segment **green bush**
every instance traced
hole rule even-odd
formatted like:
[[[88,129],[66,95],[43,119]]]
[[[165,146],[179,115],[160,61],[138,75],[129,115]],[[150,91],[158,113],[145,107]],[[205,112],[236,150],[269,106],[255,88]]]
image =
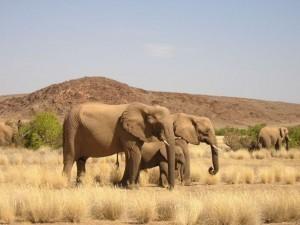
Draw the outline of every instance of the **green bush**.
[[[216,129],[216,134],[224,136],[224,140],[225,144],[226,144],[234,150],[236,150],[240,148],[246,148],[250,149],[255,147],[256,145],[257,147],[257,138],[260,131],[265,125],[266,124],[258,124],[253,126],[249,126],[247,129],[233,128],[228,127],[217,130]],[[289,134],[290,140],[289,145],[291,148],[295,148],[300,147],[300,126],[295,126],[293,127],[289,127]]]
[[[252,139],[250,140],[256,141],[258,136],[261,129],[267,125],[265,124],[256,124],[258,125],[250,126],[249,126],[246,133],[248,134],[246,135]]]
[[[244,148],[251,149],[255,147],[257,142],[257,139],[260,129],[266,125],[264,124],[256,124],[258,125],[250,126],[247,128],[232,128],[228,127],[220,129],[215,132],[217,133],[215,134],[224,136],[224,140],[225,144],[229,146],[232,150],[237,150],[241,148]]]
[[[43,112],[36,115],[34,119],[29,123],[25,124],[21,126],[19,132],[19,136],[22,140],[22,143],[25,147],[33,149],[37,149],[42,146],[46,145],[55,148],[62,146],[62,126],[59,121],[56,115],[52,113],[47,112]]]
[[[247,131],[248,130],[240,128],[224,127],[226,128],[217,129],[216,131],[216,135],[220,136],[224,136],[230,134],[240,135],[241,136],[246,135]]]
[[[289,145],[291,148],[300,147],[300,126],[294,126],[296,127],[291,127],[287,128],[289,129],[289,136],[290,140]]]
[[[241,144],[240,138],[241,138],[239,134],[234,132],[227,132],[226,134],[225,132],[224,139],[224,143],[228,146],[233,150],[234,150],[234,151],[242,148],[243,146]]]

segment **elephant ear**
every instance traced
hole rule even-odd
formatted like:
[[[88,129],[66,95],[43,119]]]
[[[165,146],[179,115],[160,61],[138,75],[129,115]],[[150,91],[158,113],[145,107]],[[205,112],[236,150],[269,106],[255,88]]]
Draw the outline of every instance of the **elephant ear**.
[[[176,145],[175,148],[175,161],[180,158],[181,155],[183,155],[183,151],[182,151],[181,147],[180,147]],[[167,153],[165,145],[164,144],[160,146],[160,153],[165,160],[168,161]]]
[[[288,135],[288,129],[285,127],[280,127],[279,129],[280,135],[282,138],[289,136]]]
[[[191,118],[183,114],[179,114],[174,120],[174,124],[173,122],[174,128],[174,132],[176,136],[181,137],[189,143],[196,145],[200,144],[199,143],[198,137],[196,129],[195,123],[193,120],[193,118]]]
[[[280,126],[279,131],[280,137],[283,138],[283,132],[281,127]]]
[[[143,108],[142,104],[136,103],[129,105],[125,111],[123,113],[121,117],[121,123],[124,129],[132,135],[138,138],[142,141],[146,142],[148,140],[147,136],[151,136],[148,133],[150,132],[148,127],[146,123],[146,117],[147,117],[146,113],[145,108]]]
[[[163,158],[167,161],[168,161],[167,153],[166,148],[167,147],[163,146],[160,148],[160,152]]]
[[[279,131],[281,138],[283,138],[285,134],[284,135],[284,130],[281,126],[279,129]]]

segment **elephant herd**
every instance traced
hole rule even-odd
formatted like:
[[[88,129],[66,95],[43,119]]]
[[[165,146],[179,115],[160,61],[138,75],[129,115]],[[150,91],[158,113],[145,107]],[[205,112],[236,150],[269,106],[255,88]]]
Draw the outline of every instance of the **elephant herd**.
[[[131,188],[137,184],[139,176],[140,170],[159,166],[160,172],[160,185],[162,185],[162,175],[166,176],[168,180],[171,190],[175,183],[175,169],[179,170],[181,180],[185,185],[189,185],[191,181],[190,174],[190,156],[188,144],[198,145],[203,142],[211,146],[212,164],[208,171],[211,175],[215,175],[219,169],[217,141],[214,128],[209,118],[180,113],[171,114],[167,108],[157,105],[151,106],[140,103],[135,103],[120,105],[110,105],[95,103],[85,103],[74,108],[66,115],[64,123],[64,133],[63,152],[64,164],[63,173],[70,179],[71,169],[75,161],[77,165],[77,179],[80,183],[80,178],[85,172],[85,166],[86,160],[90,157],[103,157],[124,152],[125,154],[125,170],[119,185]],[[288,130],[285,128],[264,127],[260,132],[258,138],[258,147],[270,148],[273,144],[277,150],[280,148],[283,141],[285,142],[288,150]]]
[[[161,174],[160,179],[164,174],[168,179],[169,187],[172,189],[175,183],[175,167],[179,169],[183,181],[186,185],[190,183],[190,160],[188,147],[188,143],[198,145],[202,142],[208,143],[211,147],[213,166],[209,168],[209,173],[215,175],[219,169],[217,143],[214,129],[212,123],[208,118],[195,116],[182,113],[171,114],[167,108],[159,106],[151,106],[140,103],[136,103],[120,105],[110,105],[95,103],[86,103],[73,108],[65,118],[63,128],[63,161],[64,165],[63,172],[70,179],[72,166],[76,161],[77,169],[77,178],[79,182],[81,175],[85,173],[85,166],[86,160],[90,157],[103,157],[115,154],[121,152],[125,152],[125,171],[119,185],[131,188],[137,184],[140,170],[159,166]]]
[[[181,180],[185,185],[189,185],[191,181],[190,174],[190,156],[188,144],[198,145],[203,142],[210,146],[212,155],[212,166],[207,170],[211,175],[215,175],[219,169],[217,140],[212,122],[207,117],[203,117],[181,113],[177,113],[171,114],[167,108],[157,105],[151,106],[140,103],[134,103],[118,105],[110,105],[98,103],[85,103],[72,108],[65,117],[63,127],[63,174],[70,179],[72,166],[76,161],[77,169],[77,181],[80,182],[80,178],[86,171],[85,165],[86,161],[89,157],[103,157],[117,154],[121,152],[125,152],[125,168],[123,176],[121,180],[118,184],[121,186],[131,188],[137,185],[139,176],[141,170],[158,166],[160,170],[160,175],[159,184],[163,185],[162,179],[164,175],[168,181],[170,189],[174,188],[175,182],[175,169],[179,171]],[[284,142],[288,151],[288,129],[284,127],[263,127],[259,133],[256,148],[270,148],[274,145],[276,150],[280,149]],[[13,128],[5,124],[0,123],[0,145],[6,145],[13,140]]]

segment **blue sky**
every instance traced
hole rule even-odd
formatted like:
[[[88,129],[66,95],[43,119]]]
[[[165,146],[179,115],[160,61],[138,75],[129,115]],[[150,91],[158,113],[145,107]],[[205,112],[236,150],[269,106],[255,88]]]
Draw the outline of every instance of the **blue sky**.
[[[213,95],[244,97],[292,102],[300,103],[300,1],[285,0],[219,1],[69,1],[16,1],[0,0],[0,94],[28,93],[53,83],[84,76],[105,76],[138,87],[151,90],[183,92]]]

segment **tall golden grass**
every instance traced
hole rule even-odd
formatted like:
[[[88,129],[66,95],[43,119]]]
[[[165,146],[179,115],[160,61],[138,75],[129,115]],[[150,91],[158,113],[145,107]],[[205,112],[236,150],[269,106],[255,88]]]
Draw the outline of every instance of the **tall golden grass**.
[[[265,161],[261,163],[252,165],[244,165],[243,160],[237,160],[241,163],[222,166],[219,173],[212,177],[208,172],[209,164],[205,161],[198,163],[192,162],[191,169],[191,181],[201,184],[212,185],[224,183],[229,184],[258,184],[256,183],[269,184],[277,183],[284,184],[288,184],[292,185],[300,181],[300,171],[295,167],[276,162],[268,165]],[[61,176],[62,165],[56,164],[26,164],[19,164],[21,165],[10,164],[1,166],[0,175],[0,183],[6,183],[16,185],[23,185],[32,187],[59,189],[75,186],[75,183],[68,183],[65,177]],[[117,170],[114,163],[101,160],[87,163],[87,173],[81,178],[83,185],[87,186],[104,185],[112,185],[120,180],[122,177],[124,169],[124,164]],[[157,185],[159,180],[159,172],[158,167],[141,172],[139,181],[141,186],[146,186],[150,184],[154,184]],[[75,180],[76,174],[76,169],[74,168],[72,172],[73,181]]]
[[[155,191],[128,191],[106,187],[102,188],[90,187],[86,187],[60,190],[32,188],[22,188],[16,189],[16,187],[8,191],[3,188],[0,189],[1,200],[0,207],[0,221],[7,223],[11,223],[15,221],[27,221],[35,223],[67,221],[70,222],[77,222],[92,218],[98,220],[118,220],[122,218],[140,223],[146,223],[156,220],[167,220],[174,221],[178,224],[229,224],[252,225],[261,224],[261,222],[280,222],[298,220],[300,219],[300,191],[296,188],[292,190],[273,190],[237,191],[233,190],[216,192],[193,192],[179,191],[169,192],[165,190],[159,192]]]
[[[204,154],[196,155],[199,159],[192,158],[191,177],[193,182],[203,185],[217,185],[209,191],[202,190],[202,185],[196,192],[193,187],[183,187],[178,185],[176,190],[172,192],[162,189],[148,187],[130,191],[114,188],[113,183],[120,180],[123,174],[124,166],[123,159],[119,170],[115,166],[115,156],[99,159],[89,159],[87,163],[87,172],[82,178],[82,184],[78,188],[75,184],[76,171],[75,164],[72,173],[72,182],[70,183],[61,175],[62,165],[62,153],[45,149],[35,152],[24,150],[0,150],[0,223],[29,222],[35,223],[58,222],[78,222],[92,219],[97,220],[124,220],[139,223],[148,223],[152,221],[172,221],[177,224],[203,224],[254,225],[266,222],[278,222],[300,220],[300,191],[299,187],[300,173],[297,159],[298,149],[290,153],[293,157],[285,157],[268,152],[262,152],[262,157],[254,156],[244,150],[227,154],[221,153],[220,166],[220,172],[215,176],[211,176],[208,172],[208,168],[211,164],[210,152],[207,148]],[[158,167],[140,173],[140,186],[154,186],[158,184],[159,174]],[[287,190],[267,188],[269,190],[245,188],[234,190],[238,186],[249,187],[255,184],[263,184],[267,187],[274,184],[289,185]],[[232,185],[231,189],[223,190],[223,187]],[[248,184],[234,186],[231,184]]]

